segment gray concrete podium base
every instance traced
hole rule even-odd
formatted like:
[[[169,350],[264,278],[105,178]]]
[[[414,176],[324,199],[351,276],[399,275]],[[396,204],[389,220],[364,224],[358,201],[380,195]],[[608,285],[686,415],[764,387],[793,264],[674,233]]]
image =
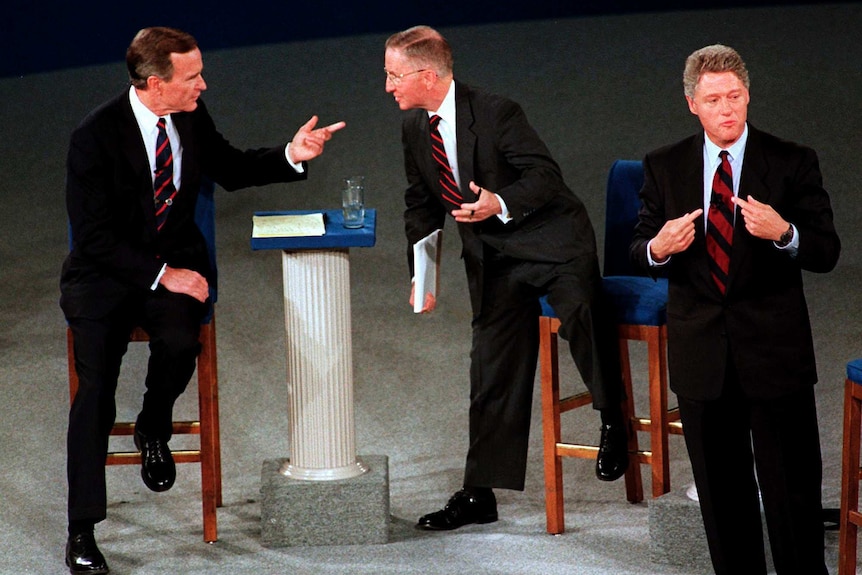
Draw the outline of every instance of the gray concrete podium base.
[[[279,471],[288,459],[270,459],[263,462],[261,489],[261,544],[266,547],[308,546],[362,544],[380,544],[388,542],[390,525],[388,457],[379,455],[366,455],[358,458],[370,468],[364,474],[348,479],[324,481],[298,480],[284,475]]]
[[[649,500],[649,521],[650,553],[652,562],[678,566],[704,573],[713,573],[699,503],[688,496],[684,488]],[[761,509],[761,522],[764,528],[764,539],[768,569],[774,569],[765,528],[765,518]]]

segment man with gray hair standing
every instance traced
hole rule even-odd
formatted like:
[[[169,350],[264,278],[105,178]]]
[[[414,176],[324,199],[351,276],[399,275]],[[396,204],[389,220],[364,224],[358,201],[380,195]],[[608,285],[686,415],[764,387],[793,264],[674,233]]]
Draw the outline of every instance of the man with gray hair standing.
[[[749,78],[745,64],[736,50],[715,44],[696,51],[687,58],[683,79],[687,104],[703,128],[698,134],[645,155],[641,210],[630,253],[634,262],[652,274],[666,273],[669,280],[668,341],[670,384],[677,397],[714,570],[719,575],[766,574],[758,488],[761,495],[777,575],[826,575],[821,495],[822,468],[814,390],[817,378],[811,329],[803,287],[802,271],[826,273],[835,267],[841,250],[829,197],[823,187],[817,156],[812,149],[779,139],[748,124]]]
[[[175,463],[168,445],[172,432],[172,408],[195,370],[200,324],[209,306],[209,283],[213,279],[204,239],[194,220],[195,204],[204,177],[229,190],[307,178],[307,162],[319,156],[334,133],[344,127],[343,121],[316,129],[316,115],[299,128],[289,143],[266,148],[241,150],[234,147],[218,132],[200,96],[207,86],[202,74],[203,59],[196,41],[189,33],[170,28],[153,27],[140,30],[127,49],[126,59],[131,85],[87,116],[72,134],[67,160],[66,203],[74,243],[62,269],[60,303],[74,338],[74,357],[80,383],[70,411],[67,439],[68,537],[65,562],[72,574],[106,574],[110,568],[95,542],[94,525],[107,517],[105,468],[108,440],[116,415],[114,395],[131,328],[141,325],[150,336],[150,352],[143,404],[134,427],[134,442],[141,452],[143,481],[150,490],[161,492],[172,488],[176,475]]]
[[[537,365],[539,297],[545,294],[561,321],[560,334],[569,341],[574,360],[593,397],[593,407],[600,411],[602,425],[596,472],[599,479],[611,482],[623,475],[628,464],[627,429],[621,410],[622,386],[615,326],[602,310],[601,285],[594,232],[584,204],[564,183],[560,169],[516,102],[462,84],[453,77],[451,48],[441,34],[427,26],[418,26],[392,35],[385,44],[386,88],[404,113],[402,132],[407,180],[405,222],[407,239],[411,246],[440,230],[450,215],[458,225],[473,312],[470,381],[469,441],[463,485],[443,509],[421,516],[417,527],[430,530],[449,530],[473,523],[489,523],[498,519],[494,488],[524,489],[533,384]],[[425,313],[435,307],[435,298],[429,293],[414,293]]]

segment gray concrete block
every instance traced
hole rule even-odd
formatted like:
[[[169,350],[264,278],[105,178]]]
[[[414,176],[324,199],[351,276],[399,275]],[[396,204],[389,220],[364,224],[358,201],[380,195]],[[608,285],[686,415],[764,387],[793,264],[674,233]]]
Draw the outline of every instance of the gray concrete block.
[[[326,481],[299,480],[285,476],[280,471],[287,459],[271,459],[263,462],[261,489],[261,544],[266,547],[372,544],[388,543],[390,526],[388,457],[379,455],[366,455],[358,458],[370,468],[366,473],[349,479]]]

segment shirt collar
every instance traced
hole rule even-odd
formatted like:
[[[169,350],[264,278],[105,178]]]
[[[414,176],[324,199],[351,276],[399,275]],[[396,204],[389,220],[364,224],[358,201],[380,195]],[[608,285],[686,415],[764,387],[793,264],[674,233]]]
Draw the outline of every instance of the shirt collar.
[[[440,116],[442,120],[450,126],[454,127],[456,118],[455,99],[455,82],[452,80],[446,95],[437,111],[428,111],[429,118],[435,114]]]
[[[155,134],[158,131],[156,125],[160,117],[155,114],[142,103],[134,86],[130,86],[129,94],[129,98],[133,113],[141,131],[145,135]],[[173,128],[170,114],[165,117],[168,132],[170,132]]]
[[[729,156],[729,162],[735,162],[743,157],[749,131],[747,121],[746,123],[743,132],[739,139],[727,149]],[[726,148],[721,148],[715,144],[704,134],[705,150],[705,155],[709,160],[710,165],[713,167],[717,166],[719,162],[719,153]]]

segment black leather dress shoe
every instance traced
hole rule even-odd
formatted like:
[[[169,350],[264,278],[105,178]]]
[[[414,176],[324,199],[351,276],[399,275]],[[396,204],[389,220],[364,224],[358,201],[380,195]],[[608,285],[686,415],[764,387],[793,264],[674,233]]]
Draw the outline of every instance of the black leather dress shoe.
[[[629,463],[627,443],[627,433],[623,424],[603,424],[601,428],[601,436],[596,465],[596,474],[599,479],[605,481],[613,481],[621,477],[625,472]]]
[[[496,505],[496,499],[492,491],[488,496],[478,497],[463,489],[454,494],[442,510],[422,516],[417,523],[417,528],[428,530],[452,530],[471,523],[484,524],[498,521],[498,515]]]
[[[158,492],[168,491],[173,485],[176,477],[176,469],[174,460],[166,442],[157,438],[148,437],[136,430],[134,436],[135,445],[141,452],[142,462],[141,475],[146,486],[153,491]]]
[[[91,575],[107,574],[110,571],[104,557],[97,547],[94,536],[92,532],[87,532],[69,537],[66,547],[66,556],[65,561],[72,575],[86,574]]]

